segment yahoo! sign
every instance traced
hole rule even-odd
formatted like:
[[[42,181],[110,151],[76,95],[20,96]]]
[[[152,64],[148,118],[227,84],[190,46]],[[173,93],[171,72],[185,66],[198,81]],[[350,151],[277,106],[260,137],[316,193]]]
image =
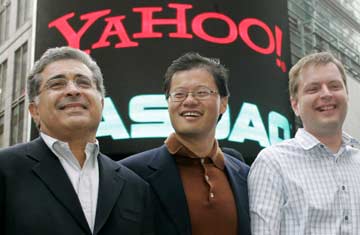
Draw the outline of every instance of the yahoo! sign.
[[[117,37],[118,41],[112,47],[117,48],[138,47],[140,39],[155,38],[164,38],[164,33],[154,31],[154,27],[160,25],[175,25],[175,31],[168,34],[169,38],[178,38],[191,39],[195,36],[205,41],[217,44],[229,44],[233,43],[239,38],[250,48],[258,53],[267,55],[275,52],[278,57],[275,64],[280,67],[286,73],[286,64],[280,60],[282,49],[282,30],[275,24],[274,33],[267,24],[259,19],[253,18],[244,18],[238,24],[229,17],[224,14],[213,12],[200,13],[190,20],[192,33],[190,33],[187,27],[188,20],[186,12],[194,6],[190,4],[186,4],[168,3],[168,10],[175,10],[175,18],[155,18],[154,13],[163,11],[163,7],[136,7],[132,8],[132,13],[137,13],[141,15],[141,31],[129,35],[125,23],[126,15],[110,16],[112,9],[107,9],[88,13],[80,15],[79,19],[84,22],[81,28],[76,32],[69,22],[69,20],[76,16],[74,12],[68,13],[52,21],[48,25],[49,28],[55,27],[62,35],[69,45],[75,48],[80,48],[81,39],[90,27],[98,20],[103,20],[106,24],[99,38],[91,45],[91,49],[95,49],[112,46],[109,41],[109,37]],[[221,37],[210,35],[204,27],[204,22],[213,20],[220,21],[226,24],[227,28],[226,35]],[[255,39],[251,38],[249,32],[252,27],[256,27],[263,31],[266,35],[268,40],[268,46],[258,45]],[[85,49],[89,54],[90,49]]]
[[[230,71],[230,88],[231,94],[228,108],[217,128],[217,136],[222,146],[232,147],[241,151],[250,163],[261,148],[283,140],[291,136],[292,113],[288,102],[287,85],[287,72],[290,58],[286,0],[279,0],[270,4],[265,0],[195,0],[165,2],[158,0],[134,1],[128,0],[116,1],[80,0],[76,1],[66,0],[60,2],[37,0],[37,12],[41,13],[36,19],[35,60],[49,47],[67,45],[84,50],[96,59],[103,72],[107,94],[103,116],[97,135],[101,145],[102,151],[116,158],[148,149],[162,144],[165,137],[173,130],[167,114],[167,104],[162,93],[163,75],[172,60],[189,51],[195,51],[205,56],[218,58]],[[33,136],[37,135],[34,127]]]

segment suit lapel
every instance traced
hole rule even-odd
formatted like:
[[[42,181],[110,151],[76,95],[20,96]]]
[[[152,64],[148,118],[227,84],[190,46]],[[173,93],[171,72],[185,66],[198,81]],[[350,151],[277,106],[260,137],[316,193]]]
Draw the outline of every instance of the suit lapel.
[[[94,234],[98,233],[107,220],[117,200],[125,182],[125,180],[119,176],[119,172],[120,165],[113,162],[104,155],[100,154],[98,158],[99,166],[99,186],[98,201],[97,206],[95,223]]]
[[[33,167],[33,171],[47,187],[53,195],[68,211],[77,223],[88,233],[90,233],[90,230],[84,214],[81,207],[78,197],[66,173],[57,157],[56,157],[46,145],[41,138],[39,138],[29,143],[28,148],[27,152],[29,157],[36,159],[39,163]]]
[[[154,173],[149,176],[148,180],[152,186],[154,191],[158,196],[162,205],[166,208],[166,210],[180,232],[181,234],[186,233],[190,233],[191,229],[190,222],[190,218],[186,201],[186,199],[181,180],[176,164],[172,155],[167,151],[165,146],[162,146],[159,152],[154,157],[149,164],[149,167],[153,169]]]
[[[247,182],[246,179],[241,172],[240,166],[233,163],[225,156],[225,167],[228,174],[229,179],[235,199],[237,208],[238,222],[238,234],[249,234],[249,225],[248,202]]]

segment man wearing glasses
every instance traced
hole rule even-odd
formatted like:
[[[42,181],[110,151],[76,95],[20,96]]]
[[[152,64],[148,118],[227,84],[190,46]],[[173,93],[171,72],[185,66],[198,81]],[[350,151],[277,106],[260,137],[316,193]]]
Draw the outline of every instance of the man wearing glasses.
[[[150,192],[148,184],[135,174],[125,167],[118,164],[99,152],[99,145],[96,139],[96,131],[102,116],[104,93],[103,78],[99,67],[87,54],[79,50],[66,47],[50,49],[36,62],[28,78],[28,84],[29,110],[40,131],[40,137],[28,143],[18,145],[0,150],[0,235],[35,235],[94,234],[102,235],[125,234],[137,235],[153,234],[151,210],[149,206],[150,198]]]
[[[122,163],[134,171],[150,184],[155,196],[155,225],[157,234],[166,235],[185,234],[189,235],[222,234],[230,235],[241,234],[250,235],[247,188],[246,179],[249,170],[248,166],[236,159],[222,152],[215,137],[215,131],[217,123],[226,109],[228,101],[229,92],[227,84],[228,75],[227,71],[217,60],[203,57],[196,53],[187,53],[176,60],[172,63],[165,74],[164,89],[168,104],[168,109],[172,125],[175,131],[165,141],[163,146],[138,154],[123,160]]]

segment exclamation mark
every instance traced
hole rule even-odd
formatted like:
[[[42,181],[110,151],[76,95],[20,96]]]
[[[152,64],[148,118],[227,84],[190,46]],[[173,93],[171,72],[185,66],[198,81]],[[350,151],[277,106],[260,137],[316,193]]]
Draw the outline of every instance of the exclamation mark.
[[[285,72],[287,71],[286,64],[280,59],[282,52],[282,34],[283,36],[281,29],[277,26],[275,26],[275,33],[276,49],[276,53],[279,58],[276,58],[276,65],[281,68],[282,71]]]

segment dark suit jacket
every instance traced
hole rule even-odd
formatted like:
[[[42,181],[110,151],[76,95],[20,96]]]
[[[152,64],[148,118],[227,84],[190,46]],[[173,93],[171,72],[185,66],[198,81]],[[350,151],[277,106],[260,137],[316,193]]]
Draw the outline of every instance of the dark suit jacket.
[[[121,161],[123,164],[131,169],[149,183],[154,193],[155,213],[155,225],[157,234],[162,235],[191,235],[191,224],[185,194],[180,176],[173,156],[168,152],[167,148],[164,144],[163,146],[132,156]],[[245,235],[250,234],[250,224],[248,204],[247,179],[247,175],[249,171],[249,167],[238,160],[224,153],[225,157],[225,167],[227,175],[235,197],[237,209],[238,223],[238,234]]]
[[[76,193],[58,158],[54,155],[41,138],[39,138],[31,142],[0,150],[0,235],[74,235],[91,234],[90,230]],[[153,234],[152,213],[150,203],[150,192],[148,184],[127,168],[113,161],[100,153],[98,157],[99,169],[99,191],[95,223],[94,234],[103,235],[126,234],[124,235]]]

